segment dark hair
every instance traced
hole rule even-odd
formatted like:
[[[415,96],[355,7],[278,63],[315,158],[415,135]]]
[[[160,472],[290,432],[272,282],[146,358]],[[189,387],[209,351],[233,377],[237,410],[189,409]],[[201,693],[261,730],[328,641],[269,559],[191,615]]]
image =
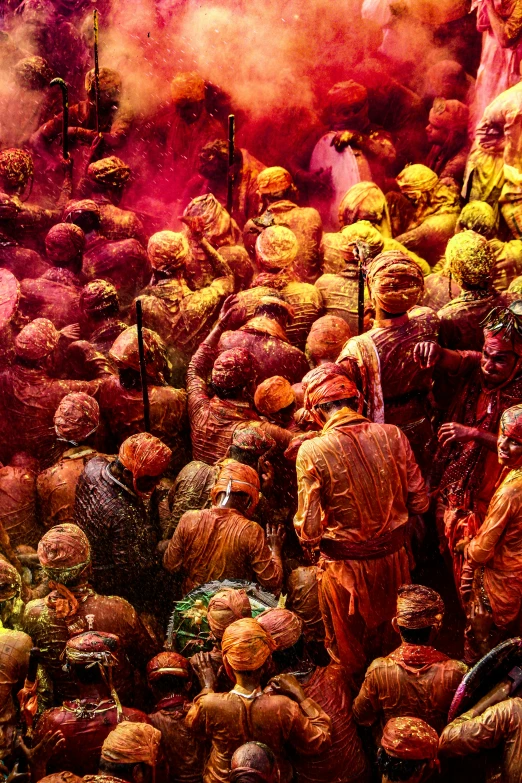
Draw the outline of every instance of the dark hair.
[[[128,764],[111,762],[100,757],[99,768],[100,772],[109,774],[109,775],[127,780],[131,780],[133,770],[136,765],[135,763]]]
[[[249,466],[256,470],[258,469],[259,454],[258,454],[247,449],[243,449],[232,444],[229,449],[229,457],[241,463]]]
[[[302,665],[302,662],[305,648],[303,635],[302,634],[294,645],[288,648],[281,650],[274,650],[272,654],[272,658],[279,672],[280,671],[284,671],[285,669],[296,670]]]
[[[163,697],[173,694],[181,694],[184,690],[188,682],[187,677],[178,676],[171,674],[162,674],[161,676],[153,679],[150,684],[153,691]]]
[[[84,664],[71,664],[72,672],[78,682],[84,685],[88,685],[101,683],[104,681],[98,665],[89,667]]]
[[[402,759],[389,756],[381,746],[377,752],[377,764],[379,771],[394,783],[397,781],[407,781],[429,760],[420,760]]]
[[[73,214],[69,222],[73,223],[81,228],[86,234],[94,230],[99,231],[101,227],[100,217],[93,212],[87,211],[81,211]]]
[[[211,393],[222,399],[240,400],[243,396],[244,387],[236,387],[225,389],[215,385],[211,382],[209,385]]]
[[[352,409],[355,409],[357,405],[357,397],[352,397],[350,398],[345,398],[338,400],[317,405],[318,408],[324,411],[329,412],[333,411],[338,410],[344,407],[348,407]]]
[[[421,645],[427,645],[432,631],[432,626],[416,629],[410,629],[399,626],[400,634],[403,640],[407,643]]]

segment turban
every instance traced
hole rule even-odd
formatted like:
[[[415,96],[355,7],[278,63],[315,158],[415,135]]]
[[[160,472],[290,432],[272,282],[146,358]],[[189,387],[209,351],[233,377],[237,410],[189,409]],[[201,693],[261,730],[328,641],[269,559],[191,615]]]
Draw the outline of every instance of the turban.
[[[501,352],[511,351],[522,357],[522,300],[518,300],[511,303],[510,307],[495,307],[480,324],[484,327],[484,346],[494,351]]]
[[[65,650],[66,659],[72,663],[84,664],[97,663],[108,666],[113,665],[118,661],[113,654],[117,649],[119,645],[119,637],[112,633],[96,631],[85,631],[67,640]]]
[[[189,665],[187,659],[175,652],[171,651],[166,651],[158,654],[149,661],[146,668],[148,681],[152,682],[164,675],[170,675],[178,677],[189,678]]]
[[[376,224],[381,224],[385,217],[387,217],[387,204],[385,196],[381,189],[374,182],[364,181],[352,186],[346,193],[340,203],[338,214],[341,228],[361,220],[367,220],[371,223]]]
[[[34,176],[34,167],[32,158],[28,153],[21,149],[15,148],[10,148],[0,152],[0,179],[4,181],[7,185],[13,188],[24,186],[30,178]]]
[[[147,251],[152,268],[158,271],[168,272],[168,271],[180,268],[190,253],[189,245],[185,235],[168,230],[164,230],[156,233],[149,238]]]
[[[283,608],[272,608],[265,611],[257,616],[256,620],[272,638],[276,645],[276,650],[284,650],[296,644],[302,634],[303,628],[302,620],[293,612]]]
[[[277,270],[290,266],[296,258],[299,246],[295,234],[288,228],[278,225],[274,225],[263,230],[256,240],[256,258],[265,269],[273,269]]]
[[[232,438],[232,445],[244,451],[250,452],[253,456],[262,456],[275,446],[275,440],[258,427],[246,426],[241,426],[235,428]]]
[[[399,626],[409,629],[417,629],[440,625],[444,615],[444,604],[440,595],[432,589],[423,585],[410,584],[401,586],[398,590],[396,619]]]
[[[402,192],[407,196],[417,198],[420,194],[431,191],[435,188],[439,181],[437,174],[423,164],[413,164],[404,168],[397,177],[396,180]]]
[[[20,298],[20,286],[18,281],[14,275],[8,270],[0,267],[0,331],[6,327],[12,319],[17,311]]]
[[[101,215],[98,205],[91,199],[83,199],[79,200],[73,200],[68,202],[64,209],[62,218],[64,222],[73,223],[76,217],[81,214],[91,213],[100,219]]]
[[[250,783],[253,781],[259,781],[259,783],[277,783],[280,778],[279,770],[275,756],[269,747],[259,742],[254,741],[246,743],[238,748],[234,753],[230,762],[230,773],[229,777],[230,783]]]
[[[223,635],[221,648],[225,665],[236,671],[251,671],[261,668],[276,647],[275,643],[271,637],[254,618],[245,618],[236,621],[227,627]]]
[[[396,758],[412,760],[436,760],[438,751],[439,741],[437,733],[433,728],[420,718],[408,717],[391,718],[385,725],[381,741],[381,745],[388,755]]]
[[[203,233],[208,239],[221,237],[225,235],[229,232],[231,224],[231,220],[230,216],[226,210],[219,202],[213,194],[210,193],[194,198],[187,206],[183,214],[183,220],[190,229]]]
[[[30,56],[19,60],[14,67],[14,74],[18,84],[27,89],[36,90],[42,89],[48,87],[50,81],[54,78],[54,73],[46,60],[38,56]]]
[[[218,356],[214,363],[212,371],[212,383],[217,389],[225,390],[238,389],[252,383],[255,379],[255,370],[253,364],[253,358],[248,350],[241,348],[233,348],[225,351]]]
[[[142,477],[154,477],[159,476],[168,468],[172,454],[172,450],[158,438],[148,432],[140,432],[129,437],[121,444],[118,455],[119,462],[132,473],[134,488],[137,492],[136,483]]]
[[[330,111],[336,112],[343,112],[349,109],[355,113],[367,107],[368,101],[368,94],[365,87],[352,80],[337,83],[327,92],[327,106]]]
[[[341,236],[351,244],[355,248],[358,241],[364,243],[367,247],[371,258],[373,258],[383,251],[384,245],[384,239],[379,230],[368,220],[359,220],[341,229]]]
[[[0,557],[0,601],[7,601],[19,595],[21,591],[22,583],[20,575],[15,567],[1,556]]]
[[[147,375],[153,383],[165,385],[165,374],[168,368],[167,350],[164,342],[156,333],[151,330],[144,328],[142,331]],[[126,329],[115,340],[109,352],[109,358],[113,360],[119,369],[131,369],[140,372],[138,337],[137,327],[133,326]]]
[[[325,360],[331,362],[335,361],[345,343],[351,336],[350,328],[344,319],[330,315],[325,315],[315,321],[312,325],[306,341],[306,354],[311,359],[314,364],[319,364]]]
[[[101,67],[99,70],[99,89],[101,93],[108,93],[113,92],[117,94],[121,91],[122,84],[122,80],[118,72],[112,69],[105,67]],[[95,75],[94,69],[92,69],[85,75],[85,88],[87,93],[90,93],[94,87]]]
[[[83,778],[79,777],[72,773],[67,771],[58,772],[49,774],[42,778],[39,783],[83,783]]]
[[[16,352],[20,357],[34,361],[41,360],[50,354],[56,347],[58,343],[60,335],[50,320],[43,318],[37,318],[25,326],[20,332],[15,339],[15,348]]]
[[[61,439],[78,444],[82,442],[98,428],[100,417],[99,403],[91,396],[82,392],[74,392],[63,397],[54,415],[54,424],[57,435]]]
[[[57,223],[50,229],[45,238],[45,243],[47,255],[51,261],[59,262],[73,259],[79,256],[83,253],[85,246],[85,235],[82,229],[73,223],[64,223]]]
[[[503,436],[519,441],[522,441],[522,405],[518,404],[505,410],[502,414],[500,425],[500,430]]]
[[[171,95],[172,99],[175,104],[182,104],[199,102],[205,100],[205,83],[201,76],[195,72],[184,72],[176,75],[171,82]]]
[[[446,248],[445,256],[452,274],[457,283],[483,287],[488,285],[495,262],[495,257],[486,238],[474,231],[466,230],[451,237]]]
[[[316,406],[344,399],[359,397],[359,393],[355,383],[348,377],[344,369],[339,364],[327,363],[315,368],[306,374],[302,381],[305,390],[304,397],[304,407],[311,412]]]
[[[374,259],[370,261],[367,267],[367,282],[372,299],[382,307],[386,312],[394,314],[405,312],[418,303],[424,288],[424,279],[423,274],[418,264],[407,255],[401,251],[392,250],[381,253]]]
[[[282,193],[292,186],[293,183],[291,174],[284,168],[277,166],[273,166],[265,169],[257,175],[257,188],[260,194],[274,195]]]
[[[481,201],[471,201],[463,207],[457,222],[458,229],[469,229],[485,236],[491,235],[495,229],[496,221],[494,210],[488,203]]]
[[[293,322],[295,315],[295,310],[290,304],[280,297],[265,295],[260,298],[255,305],[254,314],[256,316],[268,310],[283,313],[287,316],[289,322]]]
[[[217,592],[211,599],[208,605],[207,620],[210,628],[213,634],[216,639],[221,639],[226,628],[234,622],[243,618],[251,618],[252,614],[251,607],[247,593],[244,589],[235,589],[225,588]]]
[[[249,496],[251,500],[249,510],[254,511],[259,501],[260,483],[257,471],[247,465],[234,460],[230,460],[222,465],[217,479],[211,491],[211,501],[215,505],[218,495],[223,492],[239,493],[243,493]]]
[[[302,620],[304,624],[304,633],[307,638],[314,639],[324,639],[325,632],[319,600],[319,590],[316,566],[300,566],[290,573],[287,580],[288,604],[291,608]]]
[[[99,279],[89,282],[84,286],[80,295],[80,305],[83,311],[88,315],[94,315],[98,313],[105,313],[108,309],[115,314],[119,311],[119,303],[117,291],[114,285],[103,279]]]
[[[150,766],[155,766],[157,759],[161,738],[161,732],[149,724],[124,721],[114,728],[104,740],[101,752],[101,759],[116,764],[133,764],[144,763]]]
[[[99,184],[114,188],[121,187],[129,180],[131,173],[131,168],[119,158],[115,156],[109,156],[96,161],[89,165],[87,171],[87,175],[89,179]]]
[[[56,569],[68,569],[87,564],[91,559],[90,545],[86,535],[76,524],[64,523],[53,527],[40,539],[37,552],[40,563],[43,568]]]
[[[429,122],[433,127],[451,130],[462,131],[467,129],[469,118],[469,110],[466,105],[457,100],[446,100],[443,98],[436,98],[430,111],[429,116]]]
[[[266,379],[257,386],[254,397],[254,403],[258,411],[264,415],[269,416],[287,407],[295,402],[295,395],[291,385],[287,379],[281,376],[273,376]]]

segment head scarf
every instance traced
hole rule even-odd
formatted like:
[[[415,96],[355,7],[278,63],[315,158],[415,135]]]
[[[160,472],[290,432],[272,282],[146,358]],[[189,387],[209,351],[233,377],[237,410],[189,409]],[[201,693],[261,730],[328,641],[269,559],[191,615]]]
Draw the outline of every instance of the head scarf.
[[[439,181],[437,174],[423,164],[413,164],[404,168],[397,177],[396,180],[402,192],[408,197],[416,201],[421,194],[429,192],[435,189]]]
[[[317,566],[300,566],[290,573],[287,581],[288,599],[287,603],[294,613],[300,617],[304,624],[303,629],[305,637],[315,640],[324,640],[325,632],[319,600],[319,588],[317,574]]]
[[[366,220],[386,231],[386,236],[391,236],[390,219],[387,203],[384,193],[374,182],[364,181],[354,185],[346,192],[339,205],[339,222],[341,228],[361,220]]]
[[[18,281],[14,275],[8,270],[0,267],[0,331],[6,327],[12,319],[17,311],[20,298],[20,286]]]
[[[276,647],[275,643],[271,637],[254,618],[245,618],[236,621],[227,627],[223,635],[221,648],[225,665],[236,671],[251,671],[261,668]]]
[[[143,337],[145,360],[148,378],[155,384],[165,385],[165,374],[168,369],[167,347],[159,335],[151,330],[144,328],[142,331]],[[113,360],[118,369],[132,369],[139,373],[140,369],[137,326],[132,326],[123,331],[115,340],[109,352],[109,358]]]
[[[115,764],[133,764],[144,763],[150,766],[156,766],[161,738],[161,732],[149,724],[124,721],[114,728],[104,740],[101,752],[101,759]]]
[[[196,72],[184,72],[176,75],[171,82],[171,93],[172,101],[176,104],[183,104],[199,102],[205,100],[205,83],[201,76]]]
[[[257,175],[257,189],[261,195],[275,195],[284,193],[288,188],[292,186],[293,182],[291,174],[285,169],[279,166],[273,166],[265,169]]]
[[[164,230],[156,233],[151,236],[148,242],[147,251],[152,268],[158,271],[167,272],[180,268],[188,257],[190,253],[188,241],[184,234],[175,232],[168,230]]]
[[[142,477],[153,477],[160,476],[168,468],[172,454],[172,450],[158,438],[148,432],[140,432],[129,437],[120,446],[118,457],[121,464],[133,474],[133,485],[136,492],[140,494],[136,487],[138,480]]]
[[[60,336],[60,332],[58,332],[50,320],[43,318],[37,318],[25,326],[20,332],[15,339],[15,348],[17,355],[28,360],[37,361],[42,359],[49,355],[57,346]]]
[[[261,266],[265,269],[273,270],[277,270],[285,268],[291,265],[295,259],[297,255],[299,247],[297,239],[295,235],[289,228],[278,225],[274,225],[263,230],[256,240],[256,257]]]
[[[0,556],[0,601],[7,601],[19,595],[21,591],[22,585],[21,577],[16,568],[10,563],[2,557]]]
[[[64,222],[73,223],[77,215],[82,214],[90,213],[96,216],[99,220],[101,216],[100,210],[96,202],[91,199],[81,199],[79,200],[71,200],[65,206],[62,218]]]
[[[470,230],[466,230],[451,237],[446,248],[445,256],[454,279],[461,285],[466,284],[475,286],[486,287],[490,281],[492,272],[495,262],[495,258],[487,239],[482,235]]]
[[[211,599],[208,605],[207,620],[210,628],[213,634],[216,639],[221,639],[227,627],[234,622],[243,618],[250,618],[252,615],[251,607],[247,593],[244,589],[237,589],[225,588],[217,592]]]
[[[324,361],[335,362],[342,348],[346,342],[351,336],[351,331],[349,326],[344,319],[330,315],[326,315],[314,321],[311,328],[306,341],[306,354],[311,361],[315,364],[319,364]]]
[[[384,239],[379,230],[368,220],[359,220],[354,223],[343,227],[341,230],[341,236],[355,248],[358,241],[362,242],[368,250],[368,255],[373,258],[383,251],[384,245]]]
[[[249,511],[253,513],[259,501],[260,483],[258,474],[253,468],[234,460],[230,460],[221,466],[219,474],[215,484],[211,492],[211,501],[215,505],[219,494],[223,492],[228,493],[243,493],[249,496],[251,500]]]
[[[280,779],[278,766],[274,755],[270,748],[262,743],[258,742],[248,742],[238,748],[234,753],[231,759],[230,766],[230,783],[241,783],[244,781],[259,781],[259,783],[277,783]]]
[[[187,206],[183,214],[183,221],[192,229],[204,234],[209,241],[227,235],[231,227],[231,219],[229,214],[212,193],[210,193],[194,198]]]
[[[518,356],[522,356],[522,300],[518,300],[509,304],[509,307],[497,307],[490,311],[489,315],[480,323],[484,328],[484,346],[496,351],[504,352],[509,351],[516,353]]]
[[[419,718],[409,717],[391,718],[385,725],[381,741],[381,745],[388,755],[396,758],[412,760],[436,760],[438,752],[439,739],[436,731],[424,721]]]
[[[115,156],[109,156],[96,161],[89,165],[87,171],[87,177],[91,180],[99,184],[114,188],[119,188],[126,184],[130,178],[131,174],[131,168],[119,158]]]
[[[491,235],[495,229],[496,221],[495,213],[492,207],[488,203],[481,201],[471,201],[463,207],[457,222],[457,227],[461,230],[468,229],[487,237]]]
[[[118,72],[112,69],[105,67],[101,67],[99,70],[99,87],[100,93],[113,93],[115,98],[117,97],[121,90],[122,86],[122,80]],[[85,89],[88,94],[94,89],[95,75],[94,69],[90,69],[85,76]]]
[[[430,111],[429,116],[429,122],[433,127],[452,131],[461,132],[466,131],[469,119],[469,110],[466,105],[457,100],[446,100],[443,98],[436,98]]]
[[[91,396],[82,392],[74,392],[63,397],[54,415],[54,424],[57,435],[60,439],[77,444],[81,443],[95,431],[99,425],[100,413],[98,402]]]
[[[164,675],[172,675],[178,677],[189,678],[189,665],[188,660],[178,653],[171,651],[166,651],[158,654],[149,661],[146,669],[148,682],[152,682]]]
[[[273,376],[266,379],[257,386],[254,397],[254,403],[258,411],[263,415],[269,416],[287,407],[295,402],[295,396],[291,385],[287,379],[281,376]]]
[[[349,379],[344,369],[339,364],[327,363],[315,368],[306,374],[302,381],[305,390],[304,397],[304,407],[311,412],[316,406],[344,399],[359,398],[359,393],[354,382]]]
[[[295,613],[284,608],[272,608],[265,611],[256,617],[257,622],[267,631],[274,641],[278,650],[288,649],[297,643],[302,634],[303,628],[302,620]]]
[[[37,551],[39,560],[42,567],[48,569],[69,569],[88,564],[91,558],[90,544],[84,532],[75,524],[65,523],[55,526],[45,533],[39,542]]]
[[[14,67],[14,74],[18,84],[27,89],[34,90],[39,90],[48,87],[50,81],[54,78],[54,73],[46,60],[38,56],[30,56],[19,60]]]
[[[224,390],[242,388],[252,383],[255,379],[255,370],[253,364],[253,358],[248,350],[241,348],[233,348],[225,351],[218,356],[214,363],[212,371],[212,383],[217,389]]]
[[[368,104],[368,94],[366,88],[360,84],[352,80],[348,80],[335,84],[328,92],[326,97],[327,105],[327,109],[333,114],[344,113],[349,110],[355,114],[367,108]]]
[[[83,664],[100,663],[101,665],[110,666],[117,662],[114,654],[118,647],[120,641],[118,636],[111,633],[100,631],[87,631],[76,635],[66,641],[65,653],[67,660],[73,663]]]
[[[262,456],[275,446],[275,440],[258,427],[246,426],[240,426],[235,428],[232,438],[232,445],[244,451],[250,452],[254,456]]]
[[[85,246],[85,235],[82,229],[78,226],[72,223],[64,223],[57,223],[50,229],[45,238],[45,245],[48,258],[52,261],[64,261],[76,258],[83,253]]]
[[[384,251],[374,259],[370,261],[367,267],[367,282],[372,299],[382,307],[386,312],[394,314],[406,312],[418,302],[424,289],[424,279],[423,274],[418,264],[402,251],[392,251]]]
[[[83,288],[80,297],[80,306],[87,315],[103,313],[109,310],[115,313],[119,312],[119,301],[116,289],[112,284],[105,280],[99,279],[87,283]]]
[[[518,404],[505,410],[502,414],[500,425],[500,430],[503,436],[522,442],[522,405]]]
[[[22,187],[26,185],[29,179],[34,176],[34,165],[31,155],[22,149],[14,148],[10,148],[0,152],[0,179],[12,188]]]
[[[423,585],[410,584],[401,586],[398,591],[396,620],[399,626],[409,629],[416,629],[439,625],[442,621],[444,614],[444,604],[440,595],[435,591]]]

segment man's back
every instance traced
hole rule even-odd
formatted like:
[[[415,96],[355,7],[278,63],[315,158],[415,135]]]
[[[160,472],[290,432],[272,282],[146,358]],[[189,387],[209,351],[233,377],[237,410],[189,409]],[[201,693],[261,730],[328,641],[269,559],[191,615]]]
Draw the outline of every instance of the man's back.
[[[263,318],[256,318],[246,323],[240,330],[226,332],[222,335],[218,347],[221,352],[234,348],[244,348],[252,354],[256,363],[256,382],[259,383],[275,375],[280,375],[286,378],[291,384],[299,382],[309,369],[307,360],[303,352],[289,343],[283,331],[276,322]]]

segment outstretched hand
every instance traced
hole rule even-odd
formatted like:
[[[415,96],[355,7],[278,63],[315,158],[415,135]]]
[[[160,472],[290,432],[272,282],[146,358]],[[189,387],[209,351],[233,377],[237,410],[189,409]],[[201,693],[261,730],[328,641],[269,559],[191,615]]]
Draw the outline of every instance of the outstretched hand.
[[[438,439],[440,447],[444,447],[454,442],[466,443],[477,438],[477,432],[476,428],[460,424],[456,422],[449,422],[444,424],[439,428],[438,435]]]
[[[271,550],[280,555],[286,536],[286,532],[283,525],[277,525],[268,523],[266,527],[266,535],[268,544]]]
[[[239,328],[246,320],[246,308],[241,304],[237,295],[231,295],[224,301],[218,320],[218,324],[223,331],[234,330]]]
[[[415,347],[413,355],[415,361],[424,369],[428,369],[436,365],[442,352],[441,346],[434,342],[430,341],[419,342]]]

